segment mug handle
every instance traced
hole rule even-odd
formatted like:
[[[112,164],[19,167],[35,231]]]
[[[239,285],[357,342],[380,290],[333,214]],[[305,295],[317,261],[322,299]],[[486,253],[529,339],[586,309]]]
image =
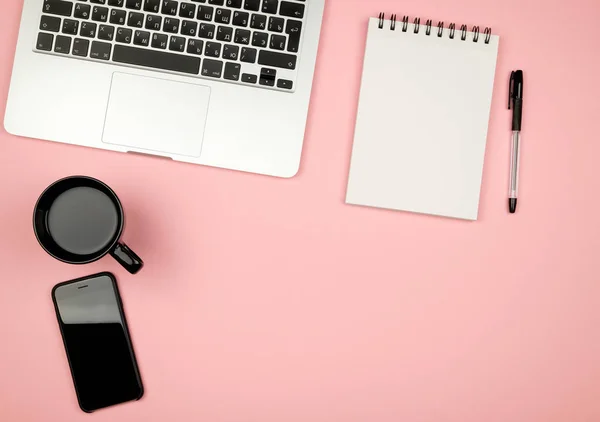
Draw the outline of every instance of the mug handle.
[[[143,266],[143,262],[141,258],[126,245],[123,243],[117,243],[110,252],[111,256],[121,264],[126,270],[132,274],[136,274]]]

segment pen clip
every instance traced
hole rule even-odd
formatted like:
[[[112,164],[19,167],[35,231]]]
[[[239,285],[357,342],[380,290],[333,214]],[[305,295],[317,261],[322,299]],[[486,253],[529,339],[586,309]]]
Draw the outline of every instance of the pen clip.
[[[510,76],[508,98],[508,108],[510,111],[511,107],[511,101],[513,100],[514,88],[514,83],[515,71],[512,71]]]

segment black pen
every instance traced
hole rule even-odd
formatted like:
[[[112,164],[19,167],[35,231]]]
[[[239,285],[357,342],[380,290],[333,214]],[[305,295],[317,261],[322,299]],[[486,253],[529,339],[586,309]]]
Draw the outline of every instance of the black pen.
[[[519,176],[520,136],[522,120],[523,94],[523,74],[522,70],[511,71],[509,86],[509,94],[508,109],[511,110],[511,103],[513,111],[512,122],[512,135],[511,158],[510,180],[509,189],[509,209],[510,213],[516,213]]]

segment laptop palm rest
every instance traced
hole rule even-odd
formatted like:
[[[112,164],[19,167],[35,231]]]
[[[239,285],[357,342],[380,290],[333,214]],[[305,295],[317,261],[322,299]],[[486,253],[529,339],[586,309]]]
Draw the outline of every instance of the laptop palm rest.
[[[200,157],[210,97],[211,88],[207,86],[115,72],[113,76],[108,102],[102,139],[104,143],[127,147],[139,152],[161,155],[176,155],[192,157]]]

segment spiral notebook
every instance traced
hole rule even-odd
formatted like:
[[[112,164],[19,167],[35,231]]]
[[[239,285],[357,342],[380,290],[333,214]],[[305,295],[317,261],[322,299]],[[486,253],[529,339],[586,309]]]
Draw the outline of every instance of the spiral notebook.
[[[394,14],[388,19],[382,14],[377,18],[370,18],[346,201],[351,204],[399,210],[472,220],[477,219],[485,150],[499,40],[488,28],[448,25],[406,17],[398,20]]]

